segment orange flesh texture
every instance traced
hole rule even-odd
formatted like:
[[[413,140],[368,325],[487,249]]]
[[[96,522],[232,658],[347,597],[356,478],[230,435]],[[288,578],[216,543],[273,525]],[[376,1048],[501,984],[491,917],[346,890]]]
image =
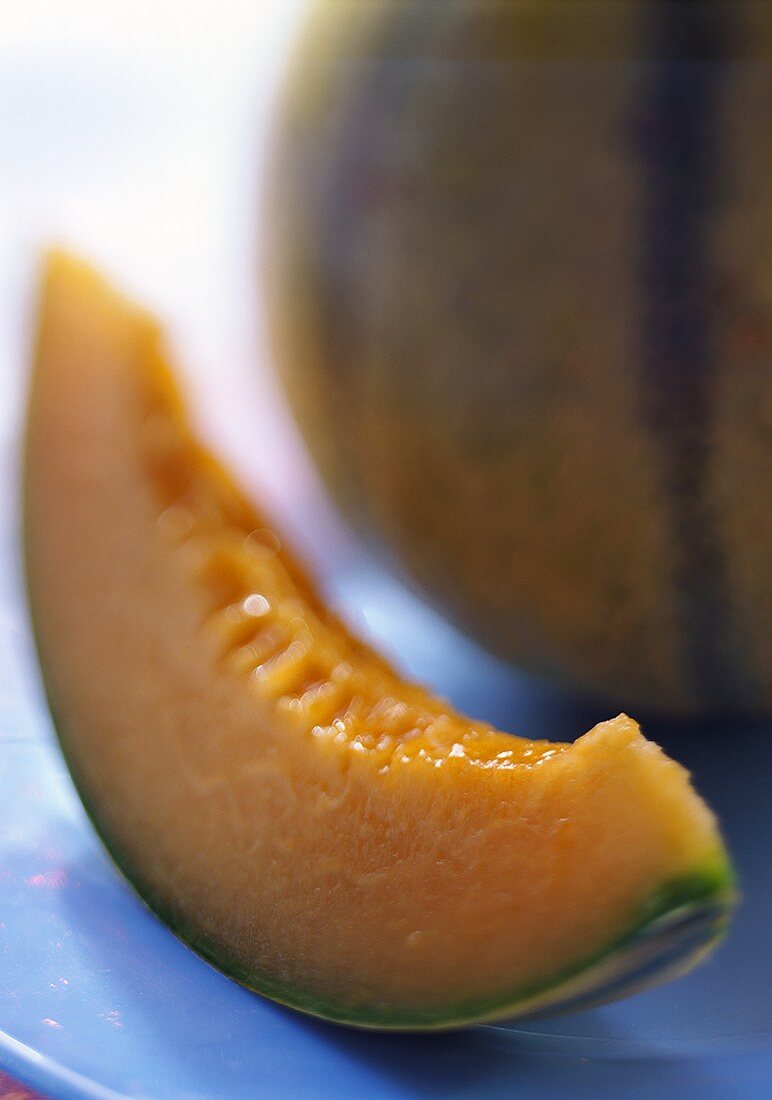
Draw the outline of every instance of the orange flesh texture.
[[[602,948],[627,930],[654,889],[719,857],[722,849],[713,816],[690,786],[687,773],[642,736],[625,715],[599,725],[572,745],[515,738],[460,715],[421,687],[406,682],[329,613],[265,521],[191,435],[154,323],[80,263],[55,253],[47,268],[28,436],[26,521],[29,584],[43,667],[64,746],[87,806],[143,890],[242,969],[350,1010],[373,1004],[421,1010],[525,988]]]

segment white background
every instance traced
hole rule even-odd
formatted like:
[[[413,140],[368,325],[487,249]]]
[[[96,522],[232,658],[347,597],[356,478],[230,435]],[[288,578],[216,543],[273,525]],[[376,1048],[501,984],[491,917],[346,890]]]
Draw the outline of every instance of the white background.
[[[47,243],[64,243],[104,269],[124,289],[157,312],[168,329],[175,364],[185,377],[200,429],[309,564],[340,613],[415,677],[431,682],[436,674],[436,646],[445,640],[445,679],[458,690],[471,676],[482,693],[496,668],[429,608],[411,598],[400,585],[379,573],[375,584],[369,557],[345,530],[326,499],[279,392],[265,330],[258,273],[261,195],[283,75],[307,0],[0,0],[0,511],[16,507],[6,486],[18,483],[19,436],[29,364],[37,266]]]
[[[299,499],[314,491],[311,476],[278,402],[270,374],[257,277],[260,192],[266,147],[282,71],[304,4],[299,0],[0,0],[0,431],[5,441],[14,431],[26,374],[35,272],[41,250],[50,241],[64,242],[105,268],[126,289],[159,312],[170,331],[177,358],[189,377],[203,427],[285,522],[297,527]],[[277,452],[285,456],[279,472],[274,466]]]

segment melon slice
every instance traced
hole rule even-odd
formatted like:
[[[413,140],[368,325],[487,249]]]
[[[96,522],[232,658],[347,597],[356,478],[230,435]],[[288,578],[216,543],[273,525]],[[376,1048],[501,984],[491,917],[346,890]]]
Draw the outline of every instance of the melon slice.
[[[61,744],[83,801],[113,858],[150,907],[203,956],[246,985],[288,1005],[348,1024],[402,1029],[448,1027],[496,1017],[537,1014],[605,999],[687,968],[717,940],[733,898],[731,869],[713,815],[691,787],[688,776],[624,716],[602,723],[571,745],[515,738],[454,712],[447,703],[401,677],[332,615],[267,523],[191,433],[155,322],[77,260],[55,253],[47,263],[28,425],[25,518],[28,585],[42,669]]]

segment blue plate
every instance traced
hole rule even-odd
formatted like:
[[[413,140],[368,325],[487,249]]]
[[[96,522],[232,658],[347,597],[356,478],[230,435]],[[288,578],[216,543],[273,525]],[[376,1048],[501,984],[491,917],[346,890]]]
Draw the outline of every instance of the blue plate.
[[[487,1026],[441,1037],[380,1036],[328,1026],[270,1003],[229,981],[191,952],[145,908],[109,863],[80,806],[55,743],[42,694],[22,596],[10,459],[2,495],[0,584],[0,1067],[53,1097],[336,1097],[346,1094],[376,1098],[419,1096],[617,1097],[750,1098],[772,1096],[772,953],[772,865],[768,849],[771,826],[772,731],[768,727],[708,729],[648,723],[647,731],[694,771],[697,785],[720,813],[741,874],[744,900],[725,945],[695,973],[668,986],[603,1008],[525,1026]],[[600,708],[547,691],[488,658],[382,572],[362,564],[361,554],[339,534],[316,560],[336,601],[416,675],[431,682],[462,708],[526,735],[570,738],[607,714]]]

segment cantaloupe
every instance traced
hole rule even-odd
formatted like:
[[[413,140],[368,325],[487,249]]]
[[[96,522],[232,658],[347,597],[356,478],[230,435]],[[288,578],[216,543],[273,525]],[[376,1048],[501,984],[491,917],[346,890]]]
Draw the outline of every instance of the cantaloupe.
[[[56,253],[46,268],[28,426],[25,491],[25,531],[28,586],[41,666],[61,745],[82,799],[115,861],[149,905],[200,953],[241,982],[288,1005],[348,1024],[389,1028],[445,1028],[480,1019],[553,1010],[611,996],[687,968],[717,940],[733,898],[732,874],[714,817],[690,785],[688,775],[623,716],[600,724],[572,745],[514,738],[461,715],[423,688],[409,683],[336,620],[269,525],[192,435],[156,323],[78,261]]]
[[[772,214],[772,4],[570,0],[320,0],[286,85],[267,219],[267,278],[279,366],[304,436],[349,520],[391,555],[449,614],[495,653],[571,687],[593,690],[629,709],[760,712],[772,707],[772,281],[769,276]]]

